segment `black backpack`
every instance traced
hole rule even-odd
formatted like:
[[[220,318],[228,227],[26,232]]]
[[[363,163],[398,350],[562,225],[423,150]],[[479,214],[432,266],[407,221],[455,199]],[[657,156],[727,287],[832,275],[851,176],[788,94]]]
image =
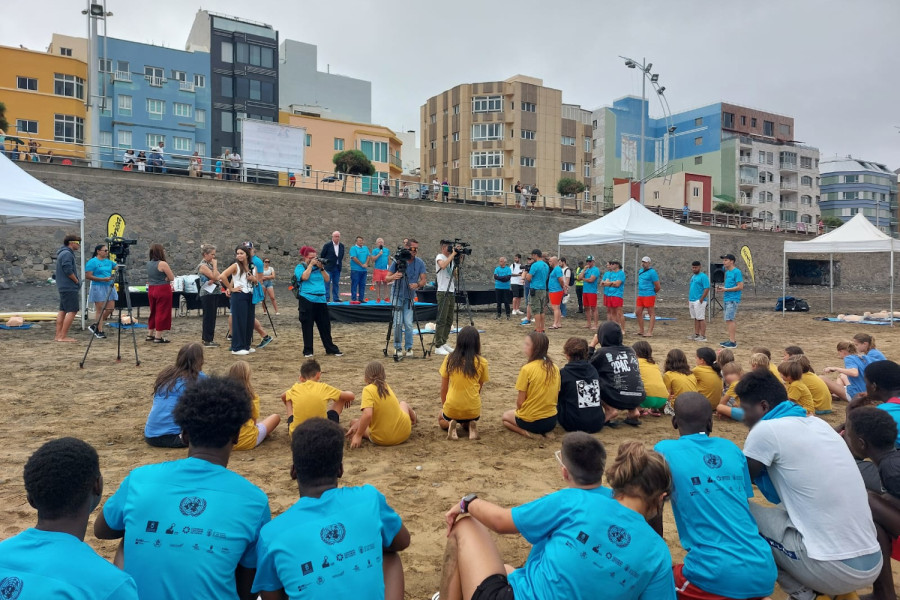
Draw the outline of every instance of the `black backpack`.
[[[301,283],[297,278],[295,273],[291,276],[290,289],[294,297],[299,300],[300,295]]]
[[[571,286],[575,285],[576,281],[574,271],[570,268],[568,268],[569,272],[569,278],[568,285]]]

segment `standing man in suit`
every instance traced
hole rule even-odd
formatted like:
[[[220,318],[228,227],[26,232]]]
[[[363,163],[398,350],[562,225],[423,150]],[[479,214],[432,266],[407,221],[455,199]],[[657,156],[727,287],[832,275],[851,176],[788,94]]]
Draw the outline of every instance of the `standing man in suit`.
[[[331,237],[331,241],[324,245],[319,256],[330,264],[327,270],[330,277],[330,288],[326,285],[326,301],[340,302],[339,287],[339,281],[345,254],[345,246],[340,242],[341,236],[340,231],[334,231]]]

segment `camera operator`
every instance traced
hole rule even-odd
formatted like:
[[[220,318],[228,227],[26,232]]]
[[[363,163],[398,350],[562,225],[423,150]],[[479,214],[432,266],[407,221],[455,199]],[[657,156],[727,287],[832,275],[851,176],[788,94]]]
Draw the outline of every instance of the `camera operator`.
[[[303,356],[308,358],[313,356],[313,325],[315,323],[327,355],[342,356],[341,350],[332,342],[330,318],[326,297],[326,290],[330,280],[330,275],[325,269],[325,262],[317,257],[316,249],[308,246],[300,248],[301,261],[295,269],[294,274],[296,278],[300,283],[299,302],[298,308],[303,340]]]
[[[395,349],[394,360],[400,360],[405,356],[412,356],[414,318],[413,305],[417,290],[424,288],[426,281],[426,265],[417,255],[419,243],[414,239],[409,239],[408,248],[401,248],[389,268],[389,273],[386,277],[386,282],[394,282],[391,297],[392,301],[394,344]],[[402,281],[405,275],[406,282]],[[405,345],[401,346],[404,341]]]
[[[453,279],[453,271],[454,263],[460,255],[461,248],[450,241],[441,240],[441,251],[435,259],[438,313],[436,323],[436,331],[433,342],[434,354],[439,355],[448,355],[454,350],[447,342],[454,318],[455,302],[455,283]]]

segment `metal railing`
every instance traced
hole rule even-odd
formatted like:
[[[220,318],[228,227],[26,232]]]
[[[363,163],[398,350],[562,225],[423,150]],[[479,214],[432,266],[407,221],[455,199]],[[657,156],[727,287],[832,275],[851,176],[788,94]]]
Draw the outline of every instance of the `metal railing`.
[[[115,71],[112,75],[113,81],[132,82],[132,73],[128,71]]]
[[[779,165],[781,170],[791,170],[795,171],[799,169],[796,162],[788,161],[779,161]]]
[[[753,157],[750,155],[741,155],[739,158],[739,162],[742,164],[748,164],[753,163]]]
[[[779,188],[782,190],[791,191],[795,191],[798,189],[798,185],[796,181],[785,181],[783,180],[779,182]]]
[[[746,177],[742,176],[740,179],[740,184],[743,185],[758,185],[758,178],[756,177]]]
[[[182,91],[195,92],[195,86],[193,82],[185,81],[179,81],[179,89]]]
[[[402,162],[400,158],[396,156],[392,155],[389,156],[390,162],[390,164],[398,168],[402,169]]]

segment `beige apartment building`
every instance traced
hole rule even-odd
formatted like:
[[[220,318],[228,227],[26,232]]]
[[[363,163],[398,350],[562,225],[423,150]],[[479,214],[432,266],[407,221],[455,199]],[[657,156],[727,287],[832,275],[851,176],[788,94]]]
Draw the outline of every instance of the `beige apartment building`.
[[[541,196],[556,197],[557,182],[564,176],[582,181],[589,189],[591,157],[591,112],[576,105],[563,104],[561,90],[545,87],[540,79],[517,75],[504,81],[461,84],[429,99],[421,108],[421,177],[423,181],[444,180],[467,196],[494,196],[513,191],[517,181],[525,185],[539,187]]]

